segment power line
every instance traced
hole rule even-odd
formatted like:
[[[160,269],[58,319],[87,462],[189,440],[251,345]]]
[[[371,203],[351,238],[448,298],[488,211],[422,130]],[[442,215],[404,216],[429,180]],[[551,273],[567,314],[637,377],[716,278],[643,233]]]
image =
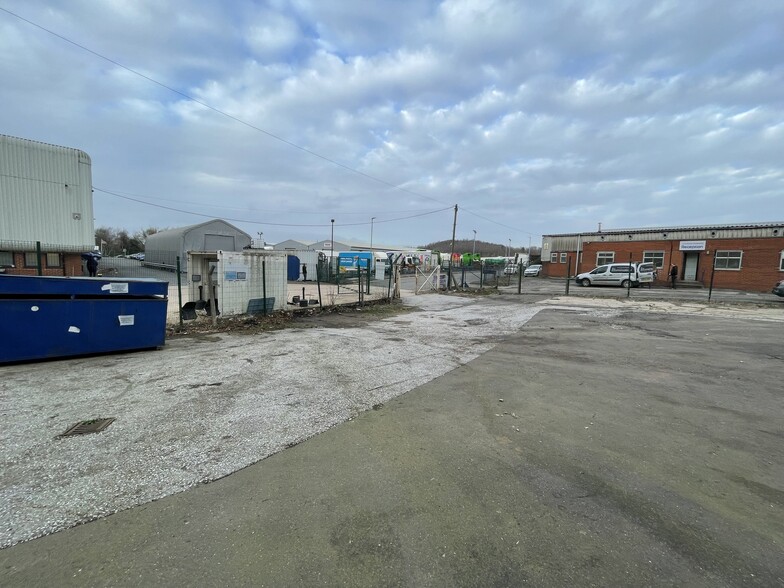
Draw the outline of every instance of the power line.
[[[282,137],[221,110],[121,63],[89,48],[5,8],[0,7],[0,11],[4,12],[59,39],[131,73],[203,107],[298,150],[370,180],[411,195],[443,204],[447,203],[433,197],[410,190],[359,170],[292,142]],[[461,208],[466,212],[493,224],[532,236],[532,234],[516,227],[512,227],[483,216],[469,209]],[[321,225],[279,225],[283,226],[323,226]]]
[[[430,196],[416,192],[371,175],[292,142],[278,135],[243,120],[174,88],[106,56],[17,14],[0,6],[0,10],[95,56],[161,87],[184,98],[247,127],[262,133],[289,146],[373,181],[415,196],[435,201],[441,204],[446,203]]]
[[[181,213],[207,218],[215,218],[215,216],[153,203],[123,195],[109,190],[105,190],[94,186],[95,191],[110,195],[127,200],[154,207]],[[279,223],[251,220],[242,218],[220,217],[225,220],[267,226],[296,227],[329,227],[332,223],[318,224],[307,224]],[[396,218],[383,220],[374,220],[375,224],[395,222],[431,215],[451,209],[451,207],[444,208]],[[366,226],[372,224],[369,222],[360,222],[358,223],[338,223],[341,227],[358,226]]]
[[[209,204],[201,202],[159,197],[160,196],[150,196],[117,190],[110,190],[113,195],[133,197],[143,199],[148,199],[153,198],[157,201],[173,202],[186,205],[193,205],[210,208],[218,208],[222,210],[234,210],[247,212],[252,210],[245,207],[232,207],[223,205]],[[303,210],[284,210],[264,209],[254,208],[251,212],[259,212],[279,214],[324,215],[323,211]],[[371,210],[373,211],[357,211],[353,210],[348,212],[341,211],[340,215],[371,215],[382,214],[386,211]],[[354,196],[359,196],[363,194],[340,194],[340,198],[348,198]],[[421,209],[404,210],[397,208],[397,212],[417,212]]]

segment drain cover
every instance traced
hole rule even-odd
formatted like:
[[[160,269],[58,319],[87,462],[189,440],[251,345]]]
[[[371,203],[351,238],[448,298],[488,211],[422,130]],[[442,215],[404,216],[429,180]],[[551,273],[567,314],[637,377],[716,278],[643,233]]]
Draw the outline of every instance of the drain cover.
[[[82,421],[74,425],[59,436],[61,437],[72,436],[91,433],[96,433],[102,431],[117,419],[113,417],[111,418],[101,418]]]

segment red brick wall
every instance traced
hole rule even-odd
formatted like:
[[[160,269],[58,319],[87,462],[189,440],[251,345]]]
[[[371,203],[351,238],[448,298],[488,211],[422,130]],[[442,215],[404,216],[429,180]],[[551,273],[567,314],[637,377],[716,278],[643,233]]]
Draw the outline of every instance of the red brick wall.
[[[705,287],[709,286],[715,250],[743,251],[743,256],[740,270],[730,270],[716,269],[714,277],[714,287],[721,288],[766,292],[771,290],[776,283],[784,278],[784,271],[779,270],[780,257],[784,246],[784,237],[764,238],[730,239],[706,239],[706,250],[699,252],[697,278]],[[576,251],[567,252],[572,259],[572,276],[596,268],[597,253],[601,251],[615,251],[615,262],[628,262],[630,253],[634,262],[642,261],[644,251],[664,251],[664,266],[659,272],[658,283],[665,284],[670,266],[674,263],[682,273],[684,266],[684,253],[678,249],[679,240],[654,240],[648,241],[613,242],[591,241],[583,244],[582,260],[575,269]],[[565,277],[568,265],[564,263],[551,263],[549,259],[543,260],[543,274],[550,277]]]
[[[48,267],[46,264],[46,253],[42,253],[42,273],[46,276],[79,276],[83,275],[83,268],[81,255],[77,253],[70,253],[60,254],[62,266]],[[17,275],[37,275],[37,267],[25,267],[25,256],[23,252],[13,252],[13,263],[15,267],[6,269],[6,274]]]

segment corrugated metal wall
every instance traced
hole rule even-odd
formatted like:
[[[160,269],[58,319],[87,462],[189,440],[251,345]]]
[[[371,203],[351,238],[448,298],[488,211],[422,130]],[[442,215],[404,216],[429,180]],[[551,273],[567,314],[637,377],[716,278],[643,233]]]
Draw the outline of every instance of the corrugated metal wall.
[[[91,172],[91,161],[87,154],[77,149],[56,146],[0,134],[0,242],[23,241],[42,242],[61,245],[65,248],[91,249],[94,244],[94,229]]]
[[[188,272],[188,251],[214,251],[218,249],[209,247],[207,235],[232,238],[232,249],[239,251],[250,245],[251,239],[249,235],[225,221],[218,219],[199,224],[164,231],[148,236],[145,246],[145,263],[160,264],[175,267],[177,255],[181,257],[181,270]]]

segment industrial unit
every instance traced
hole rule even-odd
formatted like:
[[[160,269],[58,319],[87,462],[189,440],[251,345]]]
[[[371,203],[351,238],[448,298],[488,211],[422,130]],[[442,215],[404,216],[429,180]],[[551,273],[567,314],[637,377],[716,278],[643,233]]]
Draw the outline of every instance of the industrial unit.
[[[157,267],[164,269],[175,270],[177,257],[180,256],[181,271],[188,272],[187,252],[192,251],[240,251],[251,247],[251,236],[227,222],[219,219],[215,219],[198,224],[158,232],[148,236],[145,243],[145,265]]]
[[[82,276],[81,253],[92,251],[95,246],[92,192],[91,159],[84,151],[0,134],[0,262],[0,273],[36,275],[40,266],[42,275],[61,276]]]
[[[714,287],[752,291],[770,291],[774,284],[784,278],[784,221],[780,222],[603,230],[592,232],[544,235],[542,245],[542,262],[544,275],[551,277],[573,276],[607,263],[632,261],[653,263],[658,271],[658,281],[665,282],[672,266],[677,267],[677,279],[687,284],[698,286],[708,286],[713,278]]]

